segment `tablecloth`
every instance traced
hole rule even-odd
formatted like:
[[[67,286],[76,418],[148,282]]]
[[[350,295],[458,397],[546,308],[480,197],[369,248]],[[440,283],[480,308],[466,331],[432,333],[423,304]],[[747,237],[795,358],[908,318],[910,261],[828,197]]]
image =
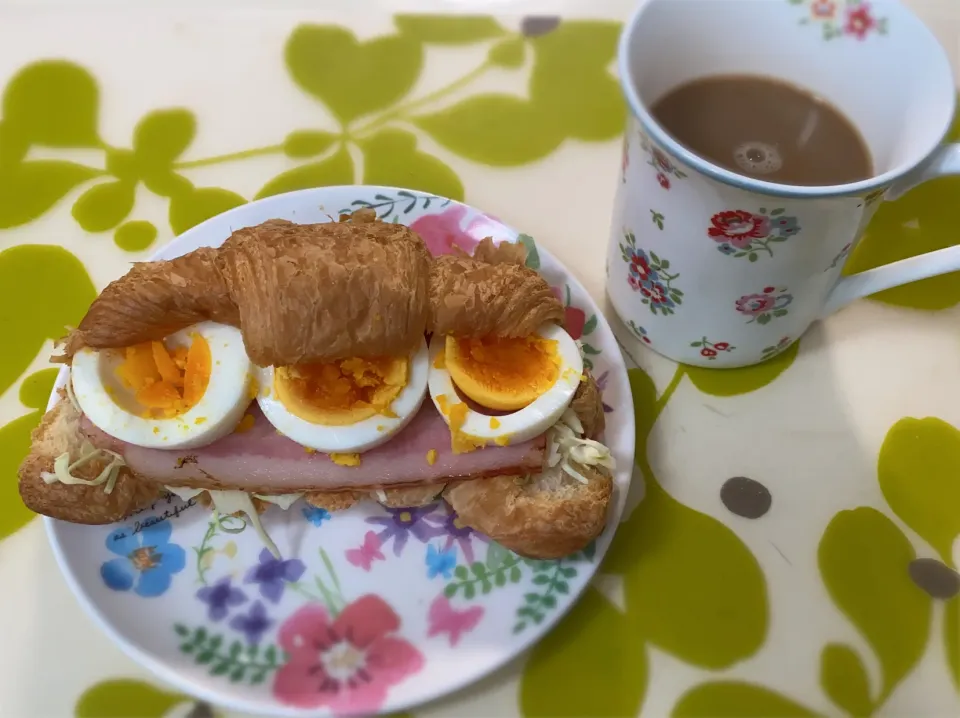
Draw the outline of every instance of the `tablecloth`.
[[[85,616],[57,570],[41,523],[18,502],[15,474],[54,378],[47,360],[64,325],[76,324],[97,290],[166,241],[205,218],[257,197],[303,187],[361,182],[407,186],[467,201],[534,236],[563,261],[599,301],[604,295],[604,259],[625,114],[613,67],[616,38],[633,2],[429,0],[290,2],[197,0],[0,1],[0,454],[0,716],[201,716],[224,712],[177,693],[126,658]],[[627,515],[593,586],[561,624],[533,651],[472,688],[415,711],[416,716],[582,716],[957,715],[960,710],[960,332],[960,277],[950,275],[882,293],[814,326],[795,348],[759,367],[723,372],[678,366],[648,351],[607,313],[623,342],[637,414],[637,459]],[[847,273],[957,242],[954,213],[960,180],[942,179],[884,207],[845,267]],[[950,0],[912,0],[955,61],[960,63],[960,6]],[[850,2],[799,2],[804,13],[815,4],[842,13]]]

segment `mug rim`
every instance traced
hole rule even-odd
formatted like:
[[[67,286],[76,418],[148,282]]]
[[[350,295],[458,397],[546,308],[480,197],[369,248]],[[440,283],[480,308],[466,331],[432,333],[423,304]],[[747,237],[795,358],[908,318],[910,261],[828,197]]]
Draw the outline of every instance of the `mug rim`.
[[[953,81],[949,89],[951,112],[941,132],[927,144],[921,156],[914,161],[860,181],[835,185],[811,186],[783,184],[756,179],[728,170],[692,152],[666,132],[654,118],[637,92],[629,60],[629,51],[634,35],[642,20],[643,15],[650,5],[665,0],[642,0],[625,24],[619,38],[617,53],[617,66],[621,90],[633,115],[649,135],[672,155],[691,168],[718,182],[746,191],[769,195],[793,198],[821,198],[859,195],[892,185],[895,181],[922,165],[942,146],[956,114],[958,92]],[[899,3],[894,3],[901,14],[910,18],[917,31],[926,35],[924,40],[935,46],[940,62],[947,67],[948,75],[953,79],[953,69],[945,49],[922,20],[913,12]]]

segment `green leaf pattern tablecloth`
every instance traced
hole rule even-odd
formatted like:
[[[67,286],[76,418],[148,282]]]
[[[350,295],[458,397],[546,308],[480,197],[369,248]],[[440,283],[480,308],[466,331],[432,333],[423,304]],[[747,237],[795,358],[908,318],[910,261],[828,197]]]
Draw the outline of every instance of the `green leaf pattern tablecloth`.
[[[209,715],[216,710],[158,684],[99,633],[72,598],[54,564],[41,524],[19,504],[14,475],[56,376],[45,362],[64,325],[76,324],[98,289],[171,237],[212,215],[257,197],[305,187],[360,182],[406,186],[469,201],[533,236],[561,258],[599,299],[603,292],[603,264],[625,112],[613,70],[616,38],[631,3],[610,1],[563,18],[544,12],[560,3],[526,3],[539,12],[493,16],[416,15],[343,1],[314,5],[147,4],[149,9],[91,4],[85,9],[0,6],[0,326],[4,337],[0,359],[0,629],[5,637],[0,674],[0,714],[21,716]],[[886,292],[814,327],[797,347],[758,367],[722,372],[677,366],[651,353],[614,321],[630,366],[637,417],[637,461],[630,511],[592,589],[531,655],[462,693],[416,711],[418,715],[651,716],[954,715],[960,711],[960,513],[960,330],[960,278],[947,276]],[[845,267],[848,273],[956,242],[952,209],[960,192],[958,181],[946,178],[884,207]],[[931,0],[916,5],[946,43],[960,31],[960,11]],[[405,213],[399,203],[379,209],[390,218]]]

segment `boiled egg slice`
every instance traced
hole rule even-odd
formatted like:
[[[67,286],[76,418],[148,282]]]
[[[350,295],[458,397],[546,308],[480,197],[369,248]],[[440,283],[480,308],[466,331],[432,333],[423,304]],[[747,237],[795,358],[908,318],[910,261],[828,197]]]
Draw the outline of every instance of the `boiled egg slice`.
[[[259,370],[260,389],[256,398],[263,413],[279,433],[308,448],[331,454],[360,453],[381,444],[402,429],[418,412],[426,394],[429,363],[427,343],[423,339],[418,350],[410,356],[375,359],[352,358],[326,363],[306,364],[288,367],[267,367]]]
[[[534,336],[514,339],[436,337],[431,341],[429,389],[433,402],[450,427],[455,451],[463,452],[492,443],[504,445],[526,441],[542,434],[558,421],[570,403],[582,377],[583,361],[577,344],[570,335],[557,325],[544,325]],[[481,410],[475,410],[463,398],[468,399]],[[493,411],[489,414],[481,412],[485,408]]]
[[[86,348],[73,357],[71,372],[73,396],[90,421],[104,432],[127,443],[148,448],[175,449],[195,448],[209,444],[233,431],[255,395],[250,386],[254,367],[247,356],[240,332],[234,327],[205,321],[176,333],[162,341],[146,342],[122,349],[97,351]]]

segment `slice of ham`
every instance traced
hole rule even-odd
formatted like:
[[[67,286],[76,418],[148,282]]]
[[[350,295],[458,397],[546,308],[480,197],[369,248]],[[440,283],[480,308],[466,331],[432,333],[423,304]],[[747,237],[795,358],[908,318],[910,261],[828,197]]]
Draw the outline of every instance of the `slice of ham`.
[[[449,427],[430,402],[426,402],[410,424],[385,443],[362,454],[360,466],[348,467],[336,464],[325,454],[308,452],[303,446],[279,434],[253,403],[248,411],[254,418],[253,427],[245,431],[231,434],[206,447],[180,451],[145,448],[121,442],[103,433],[84,417],[83,429],[95,444],[121,453],[130,469],[143,478],[167,485],[220,489],[236,489],[261,493],[284,493],[310,491],[329,491],[424,485],[452,479],[531,473],[540,470],[545,452],[546,435],[514,446],[491,446],[464,454],[452,453]],[[437,452],[432,466],[427,457],[431,449]]]

